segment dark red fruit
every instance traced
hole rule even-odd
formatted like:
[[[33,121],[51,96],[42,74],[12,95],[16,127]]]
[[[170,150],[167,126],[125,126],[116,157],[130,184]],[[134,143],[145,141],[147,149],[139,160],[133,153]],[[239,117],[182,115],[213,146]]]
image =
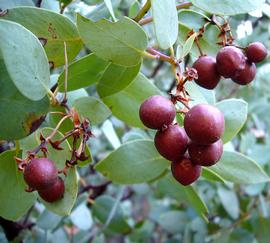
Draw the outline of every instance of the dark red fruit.
[[[241,50],[233,46],[227,46],[222,48],[221,48],[218,53],[216,58],[217,68],[219,74],[226,78],[232,78],[237,72],[245,67],[246,58]]]
[[[65,187],[64,182],[60,177],[58,177],[55,183],[51,186],[43,190],[38,191],[40,197],[44,200],[51,203],[60,200],[63,196],[65,191]]]
[[[183,157],[182,159],[176,162],[172,162],[171,166],[171,170],[174,177],[177,181],[183,185],[189,185],[196,181],[199,177],[201,173],[201,166],[197,165],[194,165],[191,160],[187,157]]]
[[[206,88],[207,89],[214,89],[217,85],[221,77],[217,70],[216,59],[210,56],[203,56],[198,59],[197,59],[193,65],[193,68],[197,70],[198,75],[198,79],[195,79],[195,82],[202,87]]]
[[[173,121],[176,115],[176,111],[174,105],[170,100],[165,97],[157,95],[151,97],[144,101],[140,107],[139,115],[141,120],[146,127],[154,129],[160,129],[165,125],[170,125]]]
[[[29,162],[25,168],[24,173],[24,179],[31,189],[40,190],[45,189],[51,186],[56,182],[58,173],[57,169],[54,162],[46,158],[34,158]]]
[[[250,83],[255,77],[256,73],[256,65],[253,63],[246,62],[245,68],[241,70],[231,79],[235,82],[240,85],[246,85]]]
[[[188,151],[190,158],[194,164],[200,165],[203,166],[211,166],[218,162],[220,159],[222,155],[223,151],[223,144],[221,140],[218,140],[218,141],[212,144],[208,145],[199,145],[195,143],[192,142],[188,147]]]
[[[188,138],[184,129],[180,127],[176,124],[177,125],[172,125],[168,126],[168,128],[163,131],[161,130],[156,133],[155,140],[155,144],[156,148],[161,155],[165,158],[171,161],[176,161],[180,159],[184,154],[186,151],[188,142]]]
[[[213,143],[220,139],[224,131],[224,117],[222,113],[215,107],[207,104],[200,104],[191,108],[186,114],[184,120],[184,127],[187,134],[192,141],[198,144],[204,145],[208,145]]]
[[[267,50],[265,46],[261,43],[259,42],[255,42],[250,44],[249,44],[246,50],[246,54],[249,61],[251,62],[255,62],[255,63],[263,61],[266,58],[267,54]]]

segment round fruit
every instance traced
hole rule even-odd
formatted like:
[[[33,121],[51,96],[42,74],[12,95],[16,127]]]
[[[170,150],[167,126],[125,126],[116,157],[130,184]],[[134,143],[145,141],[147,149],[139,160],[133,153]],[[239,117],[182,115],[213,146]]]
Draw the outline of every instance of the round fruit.
[[[40,190],[45,189],[51,186],[56,182],[58,173],[57,169],[54,162],[46,158],[34,158],[29,162],[25,168],[24,173],[24,178],[25,182],[29,185],[29,187],[33,189]]]
[[[188,138],[184,129],[180,127],[176,124],[177,125],[169,125],[168,128],[163,131],[161,130],[156,133],[155,140],[155,144],[156,148],[161,155],[165,158],[171,161],[176,161],[180,159],[184,154],[186,151],[188,142]]]
[[[249,44],[246,50],[246,54],[249,61],[251,62],[255,62],[255,63],[263,61],[266,58],[267,54],[267,50],[265,46],[261,43],[259,42],[255,42],[250,44]]]
[[[204,145],[208,145],[213,143],[220,139],[224,131],[224,117],[222,113],[215,107],[207,104],[200,104],[191,108],[186,114],[184,120],[184,127],[187,134],[192,141],[198,144]]]
[[[241,70],[231,79],[235,82],[240,85],[246,85],[250,83],[255,77],[256,73],[256,65],[254,63],[250,63],[247,61],[245,66],[244,69]]]
[[[57,201],[63,197],[65,190],[65,186],[63,180],[59,177],[58,177],[55,183],[51,186],[43,190],[38,191],[40,197],[44,200],[51,203]]]
[[[202,87],[206,88],[207,89],[214,89],[217,85],[221,77],[217,70],[216,59],[210,56],[203,56],[198,59],[197,59],[193,65],[193,68],[197,70],[198,75],[198,79],[195,79],[195,82]]]
[[[219,74],[226,78],[230,78],[234,76],[236,72],[244,68],[245,66],[245,59],[246,59],[242,51],[239,49],[233,46],[227,46],[222,48],[221,48],[218,53],[216,58],[217,68]]]
[[[193,163],[198,165],[205,166],[211,166],[218,162],[220,159],[222,155],[223,151],[223,144],[221,140],[218,140],[218,141],[212,144],[208,145],[199,145],[195,143],[192,142],[188,147],[188,152],[191,159]]]
[[[189,185],[196,181],[199,177],[201,172],[201,166],[197,165],[194,165],[191,160],[187,157],[181,157],[183,158],[176,162],[172,162],[171,166],[171,170],[174,177],[177,181],[183,185]]]
[[[176,111],[174,105],[170,100],[165,97],[157,95],[156,96],[152,96],[143,102],[141,106],[140,107],[139,115],[141,120],[146,127],[154,129],[160,129],[165,125],[170,125],[173,121],[176,115]]]

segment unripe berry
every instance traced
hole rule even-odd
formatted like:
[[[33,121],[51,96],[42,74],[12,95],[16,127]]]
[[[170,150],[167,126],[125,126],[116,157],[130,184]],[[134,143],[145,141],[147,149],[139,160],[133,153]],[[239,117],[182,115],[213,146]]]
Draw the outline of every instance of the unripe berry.
[[[160,129],[165,125],[170,125],[173,121],[176,115],[176,111],[174,105],[170,100],[165,97],[158,95],[149,98],[143,102],[140,108],[139,114],[141,120],[146,127],[154,129]]]
[[[40,190],[45,189],[51,186],[56,182],[58,173],[57,169],[54,162],[46,158],[33,158],[26,166],[24,172],[24,178],[25,182],[29,185],[29,187],[36,190]]]
[[[184,120],[184,127],[187,134],[192,141],[198,144],[204,145],[208,145],[213,143],[220,139],[224,131],[224,117],[222,113],[215,107],[207,104],[200,104],[191,108],[186,114]]]
[[[65,191],[65,187],[64,182],[60,177],[58,177],[55,183],[51,186],[43,190],[38,191],[40,197],[47,202],[51,202],[50,203],[60,200],[63,196]]]
[[[232,79],[234,82],[240,85],[246,85],[250,83],[255,77],[256,73],[256,65],[254,63],[250,63],[247,61],[245,66],[244,69],[241,70],[236,73],[236,74]]]
[[[194,165],[190,159],[186,157],[181,157],[183,158],[176,162],[172,162],[171,166],[171,170],[174,177],[177,181],[183,185],[189,185],[196,181],[199,177],[201,173],[201,166],[197,165]]]
[[[188,147],[188,152],[191,159],[193,163],[198,165],[205,166],[211,166],[218,162],[220,159],[222,155],[223,151],[223,144],[221,140],[218,140],[218,141],[212,144],[208,145],[200,145],[192,142]]]
[[[245,67],[246,58],[241,50],[233,46],[227,46],[222,48],[221,48],[218,53],[216,58],[217,68],[219,74],[226,78],[232,78],[237,72]]]
[[[246,50],[246,54],[249,61],[251,62],[255,62],[255,63],[263,61],[266,58],[267,54],[267,50],[265,46],[260,42],[254,42],[250,44],[249,44]]]
[[[186,151],[188,142],[188,138],[184,129],[180,127],[176,124],[177,125],[169,125],[168,128],[163,131],[161,130],[156,133],[155,140],[155,144],[156,148],[161,155],[165,158],[171,161],[176,161],[180,159],[184,154]]]
[[[202,56],[197,59],[193,65],[193,68],[197,70],[198,75],[198,79],[195,79],[195,82],[202,87],[206,88],[207,89],[214,89],[217,85],[220,80],[221,77],[217,70],[216,59],[210,56]]]

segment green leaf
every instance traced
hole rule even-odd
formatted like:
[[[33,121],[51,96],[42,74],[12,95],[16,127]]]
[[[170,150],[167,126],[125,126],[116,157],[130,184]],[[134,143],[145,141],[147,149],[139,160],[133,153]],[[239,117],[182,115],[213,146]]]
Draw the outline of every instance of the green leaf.
[[[179,202],[185,203],[189,206],[193,206],[197,213],[205,219],[205,214],[207,214],[208,210],[205,204],[199,195],[196,191],[194,187],[190,186],[183,186],[176,181],[172,176],[171,174],[161,179],[157,184],[157,190],[165,196],[167,195],[175,199]]]
[[[82,88],[89,86],[99,81],[104,71],[109,64],[109,63],[99,58],[93,54],[90,54],[74,62],[68,66],[68,77],[67,81],[68,83],[67,90],[70,91],[76,90]],[[58,80],[59,88],[60,91],[64,91],[64,87],[65,71],[63,71],[60,75]]]
[[[0,55],[0,116],[1,123],[0,130],[0,139],[7,140],[11,140],[20,139],[26,136],[35,131],[45,118],[45,116],[49,109],[49,100],[46,95],[42,100],[38,101],[33,101],[28,99],[20,93],[16,87],[13,83],[6,68],[3,60]]]
[[[73,105],[77,110],[80,116],[89,119],[91,125],[96,125],[106,120],[111,114],[110,110],[98,99],[94,97],[88,97],[83,97],[76,100],[75,100]]]
[[[43,48],[38,39],[28,30],[22,26],[13,22],[2,20],[0,18],[0,47],[1,57],[10,78],[20,92],[29,99],[35,101],[41,100],[47,93],[50,83],[50,77],[48,61]],[[14,53],[20,53],[15,55]]]
[[[142,102],[149,97],[156,94],[160,94],[160,92],[146,77],[141,74],[139,74],[125,89],[119,92],[112,95],[108,96],[102,98],[103,102],[110,108],[114,116],[131,126],[139,127],[143,128],[144,127],[139,117],[139,108]]]
[[[80,15],[77,15],[77,25],[82,39],[88,48],[93,52],[99,57],[103,59],[114,63],[119,65],[126,66],[134,66],[141,62],[142,58],[142,54],[145,50],[147,46],[147,37],[145,33],[141,27],[135,22],[129,18],[125,17],[117,22],[113,23],[107,20],[103,19],[97,22],[94,22]]]
[[[63,65],[65,63],[64,54],[64,42],[66,42],[67,48],[67,56],[70,63],[78,54],[82,47],[82,42],[78,33],[76,26],[66,17],[60,14],[47,10],[41,8],[25,7],[19,7],[15,8],[9,9],[7,14],[0,18],[2,18],[16,22],[22,25],[28,29],[40,39],[45,45],[44,47],[48,57],[49,61],[56,67]],[[23,48],[21,48],[20,51],[21,52]]]
[[[141,65],[141,62],[137,65],[132,67],[124,67],[112,64],[109,65],[103,74],[97,86],[97,90],[101,98],[103,97],[112,95],[126,88],[134,79],[137,75],[140,69]]]
[[[187,82],[185,85],[185,87],[187,91],[190,95],[192,100],[191,100],[189,104],[192,106],[203,103],[206,104],[208,103],[206,99],[200,90],[200,88],[193,82]],[[211,92],[210,89],[209,91],[205,91],[207,92]]]
[[[113,152],[103,160],[96,165],[96,169],[100,172],[106,177],[116,183],[123,184],[135,184],[140,183],[147,182],[155,178],[160,175],[165,171],[169,164],[169,162],[163,158],[161,156],[156,150],[153,141],[147,140],[138,140],[130,142],[123,145]]]
[[[114,205],[116,200],[110,196],[104,195],[97,198],[94,203],[92,209],[93,216],[94,216],[103,224],[105,224]],[[131,227],[128,224],[124,217],[122,209],[120,206],[118,206],[115,213],[113,218],[108,226],[108,229],[114,232],[119,233],[123,233],[123,234],[127,233],[131,231]]]
[[[167,49],[169,48],[176,42],[178,34],[178,19],[177,12],[175,4],[175,0],[168,0],[164,1],[160,0],[151,0],[151,6],[153,15],[153,19],[154,27],[157,39],[159,46],[163,49]]]
[[[188,55],[191,50],[192,47],[196,37],[197,33],[195,33],[191,35],[186,41],[183,46],[182,56],[180,57],[184,58],[187,54]]]
[[[250,158],[239,153],[238,152],[224,151],[221,160],[215,165],[210,168],[223,178],[228,181],[236,183],[249,184],[254,184],[264,182],[268,182],[270,179],[268,176],[258,164]]]
[[[205,1],[199,0],[191,0],[192,3],[197,7],[205,11],[213,14],[226,15],[235,15],[239,14],[248,13],[254,10],[259,9],[260,9],[265,2],[265,0],[247,0],[244,2],[240,0],[225,0],[221,1],[217,0],[209,0]]]
[[[190,30],[192,29],[197,32],[198,32],[201,27],[206,23],[206,20],[211,21],[211,19],[207,17],[207,16],[203,14],[190,9],[183,9],[178,12],[178,20],[180,24],[184,25],[190,29]]]
[[[222,137],[223,143],[226,143],[232,139],[240,130],[243,126],[247,118],[248,109],[248,105],[245,101],[238,99],[227,99],[229,100],[224,100],[216,104],[217,108],[224,114],[225,122],[225,131]]]
[[[26,213],[29,208],[33,205],[36,199],[36,195],[33,193],[29,193],[25,192],[26,187],[27,188],[23,178],[23,173],[18,170],[17,164],[14,159],[14,156],[18,156],[14,150],[10,150],[0,154],[0,182],[2,186],[0,188],[0,196],[3,200],[0,200],[0,216],[13,221],[17,220]]]
[[[225,183],[225,180],[219,175],[213,171],[212,172],[211,168],[203,167],[202,172],[202,177],[206,178],[208,180],[216,182],[216,181],[219,182]]]

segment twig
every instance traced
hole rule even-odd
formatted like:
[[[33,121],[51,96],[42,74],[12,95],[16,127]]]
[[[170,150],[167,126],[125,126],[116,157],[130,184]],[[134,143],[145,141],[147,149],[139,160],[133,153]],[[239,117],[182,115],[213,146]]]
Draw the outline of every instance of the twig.
[[[147,1],[145,4],[135,17],[134,20],[134,21],[138,22],[143,18],[150,8],[151,6],[151,2],[152,1],[148,0]]]
[[[64,97],[62,103],[66,103],[67,99],[67,88],[68,72],[68,64],[67,49],[66,43],[64,40],[64,49],[65,65],[65,71],[64,86]]]

